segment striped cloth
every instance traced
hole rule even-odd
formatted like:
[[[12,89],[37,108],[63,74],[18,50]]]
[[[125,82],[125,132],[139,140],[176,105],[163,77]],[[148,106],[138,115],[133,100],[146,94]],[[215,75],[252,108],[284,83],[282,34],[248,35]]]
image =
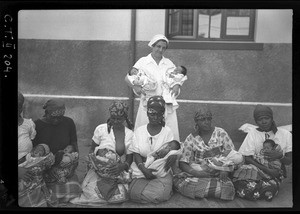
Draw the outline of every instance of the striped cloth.
[[[164,177],[150,180],[143,178],[136,178],[130,183],[128,192],[130,200],[139,203],[158,203],[166,201],[170,199],[172,195],[172,175],[168,174]]]
[[[193,199],[198,198],[219,198],[223,200],[233,200],[235,195],[235,190],[232,181],[222,182],[218,179],[220,178],[204,178],[188,177],[182,176],[184,177],[175,176],[173,180],[176,191],[180,192],[181,194],[185,196]]]
[[[102,179],[93,169],[89,169],[82,183],[82,193],[80,196],[70,200],[70,203],[81,205],[94,206],[110,203],[121,203],[127,201],[128,201],[128,184],[119,184],[118,183],[117,188],[111,197],[107,200],[105,200],[99,189],[99,184],[103,181],[100,179]]]
[[[50,189],[48,189],[44,181],[41,181],[35,188],[31,189],[32,190],[22,192],[22,194],[19,194],[18,201],[19,206],[22,207],[57,207],[58,203],[57,199]]]
[[[78,180],[78,177],[75,173],[72,177],[67,179],[67,182],[63,183],[53,182],[55,183],[47,183],[47,187],[52,190],[53,193],[59,201],[61,203],[67,202],[74,198],[78,197],[82,192],[81,186]]]

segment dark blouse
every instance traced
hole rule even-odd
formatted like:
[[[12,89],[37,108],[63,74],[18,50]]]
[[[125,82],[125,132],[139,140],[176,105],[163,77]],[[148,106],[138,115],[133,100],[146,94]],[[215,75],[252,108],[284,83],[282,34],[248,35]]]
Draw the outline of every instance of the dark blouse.
[[[36,146],[38,144],[46,144],[50,147],[50,151],[54,154],[58,151],[63,149],[68,145],[73,145],[78,153],[77,137],[75,124],[73,120],[71,118],[63,116],[62,120],[59,124],[55,125],[47,123],[39,119],[35,121],[36,129],[37,134],[33,141],[33,146]]]

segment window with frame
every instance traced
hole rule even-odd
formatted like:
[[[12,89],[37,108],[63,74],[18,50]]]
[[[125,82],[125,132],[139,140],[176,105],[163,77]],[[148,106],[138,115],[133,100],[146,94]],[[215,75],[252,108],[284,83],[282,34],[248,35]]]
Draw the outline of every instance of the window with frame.
[[[254,41],[255,10],[249,9],[168,9],[166,12],[166,34],[168,38],[175,40],[183,40],[206,41]]]

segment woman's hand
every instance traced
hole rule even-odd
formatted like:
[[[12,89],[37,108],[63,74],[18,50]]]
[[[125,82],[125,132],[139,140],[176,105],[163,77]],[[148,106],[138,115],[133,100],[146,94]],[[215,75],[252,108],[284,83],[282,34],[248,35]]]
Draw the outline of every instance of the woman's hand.
[[[214,177],[212,174],[204,171],[199,171],[193,170],[193,173],[189,173],[191,174],[195,176],[195,177],[202,178],[209,178]]]
[[[179,93],[180,85],[178,84],[174,85],[172,88],[171,95],[174,95],[175,97],[179,95]]]
[[[230,181],[229,177],[228,176],[229,173],[225,171],[220,171],[220,173],[219,177],[221,182],[225,182]]]
[[[171,155],[167,158],[164,168],[166,172],[171,168],[169,167],[171,167],[175,164],[177,159],[177,155]]]
[[[277,177],[281,176],[280,175],[279,170],[275,169],[273,169],[267,168],[265,171],[267,174],[274,178]]]
[[[33,180],[33,176],[34,176],[32,172],[30,170],[23,167],[18,167],[18,177],[19,179],[23,179],[24,181],[28,182],[32,180]]]
[[[114,164],[109,167],[108,168],[108,173],[113,176],[119,176],[121,172],[125,170],[126,164],[124,163],[117,163],[115,164]]]
[[[158,170],[154,169],[149,169],[143,166],[140,168],[140,169],[144,175],[146,179],[151,179],[149,180],[154,179],[156,178],[156,176],[152,174],[152,172],[156,172]]]
[[[264,153],[263,153],[266,158],[271,161],[275,161],[274,160],[282,158],[283,154],[282,152],[271,150],[273,151],[264,151]]]

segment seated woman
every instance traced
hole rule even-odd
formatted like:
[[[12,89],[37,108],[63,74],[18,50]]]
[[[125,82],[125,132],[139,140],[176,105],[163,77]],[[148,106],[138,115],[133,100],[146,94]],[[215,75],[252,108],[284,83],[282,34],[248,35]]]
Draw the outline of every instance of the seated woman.
[[[257,105],[254,111],[254,119],[259,128],[249,130],[249,131],[240,148],[239,152],[245,156],[245,165],[243,165],[235,171],[233,180],[237,195],[242,198],[250,200],[266,199],[266,200],[270,201],[277,195],[281,181],[282,173],[280,172],[285,172],[285,165],[291,164],[292,160],[292,135],[289,131],[279,128],[277,128],[273,119],[273,111],[269,106]],[[263,142],[267,139],[271,139],[282,148],[282,152],[275,149],[264,151],[263,155],[271,162],[279,158],[282,164],[283,170],[259,163],[254,157],[260,154],[260,153],[263,148]]]
[[[133,179],[129,187],[129,196],[132,201],[142,203],[157,203],[169,200],[172,193],[172,175],[168,171],[176,159],[176,155],[170,156],[167,159],[164,167],[166,172],[168,172],[164,177],[155,176],[157,169],[146,168],[145,163],[148,154],[159,150],[164,145],[173,140],[173,134],[171,130],[168,126],[165,126],[164,116],[165,110],[165,102],[161,96],[154,96],[149,98],[147,105],[147,115],[150,123],[141,126],[136,129],[134,133],[134,138],[132,144],[129,148],[129,151],[133,152],[134,157],[134,161],[131,166]]]
[[[128,118],[128,108],[127,104],[121,101],[114,101],[109,108],[110,117],[107,122],[96,127],[92,141],[92,145],[88,156],[89,160],[89,169],[83,181],[82,186],[83,193],[78,197],[70,201],[71,203],[76,204],[92,205],[104,203],[120,203],[128,200],[128,194],[127,194],[129,178],[125,176],[129,175],[124,171],[128,171],[133,160],[133,156],[128,149],[132,142],[133,134],[133,125]],[[128,128],[123,124],[126,120]]]
[[[31,119],[23,118],[21,114],[23,110],[24,102],[24,96],[19,91],[18,96],[18,205],[21,207],[41,207],[56,206],[57,202],[56,197],[50,192],[46,186],[45,182],[42,175],[43,171],[50,167],[54,162],[54,156],[50,151],[48,145],[42,144],[33,149],[32,140],[36,136],[35,125]],[[44,153],[45,157],[35,157],[37,156],[44,155],[40,153]]]
[[[195,126],[195,131],[187,136],[187,137],[183,144],[183,153],[179,161],[179,169],[182,170],[175,173],[173,181],[176,190],[185,196],[193,199],[198,198],[210,198],[208,197],[219,198],[225,200],[233,200],[235,193],[233,184],[229,177],[230,171],[233,171],[234,167],[219,167],[218,173],[215,173],[215,169],[209,171],[203,166],[203,162],[213,159],[215,157],[219,157],[223,152],[234,150],[234,145],[226,131],[219,127],[215,127],[211,125],[212,118],[212,114],[207,106],[203,106],[194,116]]]
[[[76,152],[78,152],[77,137],[75,123],[71,118],[64,116],[65,110],[65,105],[63,101],[59,99],[50,99],[44,104],[43,109],[45,109],[45,114],[42,118],[35,121],[37,134],[33,142],[34,146],[41,143],[48,145],[52,153],[55,154],[60,150],[62,150],[68,145],[73,145]],[[81,192],[81,188],[75,171],[78,165],[78,161],[72,165],[71,174],[65,182],[46,182],[48,188],[51,189],[56,196],[59,202],[68,202],[72,198],[77,197]],[[52,170],[48,169],[50,170],[45,172],[45,177]]]

